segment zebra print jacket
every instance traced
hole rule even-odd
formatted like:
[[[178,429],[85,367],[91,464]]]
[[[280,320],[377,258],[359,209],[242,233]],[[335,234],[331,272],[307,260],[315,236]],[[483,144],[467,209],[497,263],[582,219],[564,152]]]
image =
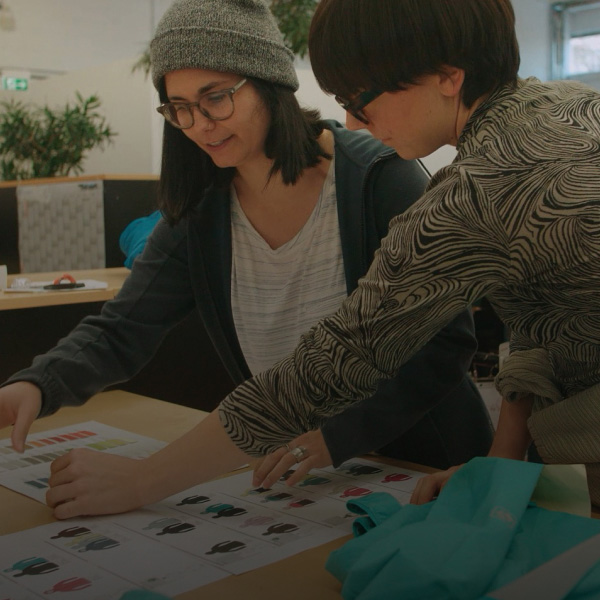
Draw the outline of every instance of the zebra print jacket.
[[[600,93],[576,82],[542,83],[532,78],[494,92],[474,112],[458,140],[456,160],[434,175],[423,197],[406,212],[392,220],[388,234],[366,276],[336,314],[324,320],[303,337],[295,352],[270,369],[235,389],[220,405],[220,418],[231,439],[246,452],[257,455],[272,450],[372,392],[379,379],[389,378],[441,328],[472,302],[485,296],[512,332],[511,349],[545,348],[564,398],[600,382],[600,138]]]

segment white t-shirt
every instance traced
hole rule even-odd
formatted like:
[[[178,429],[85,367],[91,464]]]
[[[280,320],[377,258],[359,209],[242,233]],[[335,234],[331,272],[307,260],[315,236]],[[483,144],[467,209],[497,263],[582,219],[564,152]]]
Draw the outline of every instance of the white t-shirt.
[[[296,347],[301,334],[309,330],[318,320],[335,312],[347,295],[337,209],[334,165],[332,161],[318,201],[308,220],[295,237],[279,248],[273,250],[250,223],[242,209],[232,186],[231,200],[232,256],[231,300],[235,327],[241,348],[252,374],[260,373],[291,352]]]

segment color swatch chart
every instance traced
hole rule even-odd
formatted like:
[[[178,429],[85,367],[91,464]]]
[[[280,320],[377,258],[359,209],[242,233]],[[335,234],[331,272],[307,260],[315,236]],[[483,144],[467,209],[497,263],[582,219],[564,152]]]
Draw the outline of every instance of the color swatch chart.
[[[405,505],[416,483],[425,474],[361,459],[353,459],[336,468],[314,469],[292,488],[284,482],[293,471],[289,471],[270,489],[251,486],[252,472],[244,471],[190,488],[148,507],[126,514],[61,521],[0,537],[0,598],[27,600],[45,598],[49,594],[66,595],[71,599],[88,600],[118,598],[127,590],[144,588],[172,597],[231,575],[243,573],[350,534],[355,515],[348,512],[347,500],[379,492],[388,492]],[[165,444],[90,421],[66,431],[53,431],[32,437],[27,455],[39,457],[55,446],[82,444],[103,451],[136,454],[151,451],[153,441],[157,448]],[[48,468],[46,462],[8,469],[2,475],[21,473],[22,482],[31,476],[23,474],[30,469]],[[36,446],[31,442],[61,438],[46,446]],[[6,464],[15,458],[4,454]]]
[[[131,433],[96,422],[90,421],[67,428],[62,428],[28,436],[25,453],[18,453],[10,445],[10,440],[0,441],[0,484],[13,490],[45,503],[45,497],[50,469],[49,465],[53,460],[75,448],[85,448],[137,458],[143,458],[163,447],[165,443],[151,438]]]

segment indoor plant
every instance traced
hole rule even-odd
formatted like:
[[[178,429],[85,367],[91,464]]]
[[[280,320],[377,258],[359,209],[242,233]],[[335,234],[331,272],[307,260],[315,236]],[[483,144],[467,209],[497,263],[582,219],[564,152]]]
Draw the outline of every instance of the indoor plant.
[[[52,109],[47,106],[40,107],[13,100],[0,102],[0,180],[10,180],[62,176],[80,173],[83,169],[81,165],[88,151],[96,147],[103,148],[116,134],[106,123],[104,117],[96,111],[100,106],[100,99],[94,95],[84,98],[76,92],[76,101],[59,109]]]

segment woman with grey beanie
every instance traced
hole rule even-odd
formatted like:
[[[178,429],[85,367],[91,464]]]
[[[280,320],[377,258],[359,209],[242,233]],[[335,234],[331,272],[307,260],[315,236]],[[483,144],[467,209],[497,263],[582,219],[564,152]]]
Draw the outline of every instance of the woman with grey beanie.
[[[237,384],[275,364],[293,349],[301,335],[321,318],[335,312],[366,271],[392,217],[406,210],[422,193],[429,178],[418,161],[405,161],[368,135],[349,132],[335,122],[321,120],[317,112],[300,107],[294,93],[298,87],[292,54],[285,46],[267,5],[261,0],[177,0],[163,17],[151,45],[152,76],[161,100],[158,110],[165,120],[159,203],[164,217],[153,232],[118,297],[107,304],[100,316],[87,318],[53,350],[35,360],[32,366],[14,375],[0,393],[0,427],[14,423],[13,445],[21,449],[32,419],[84,401],[110,384],[128,379],[149,360],[167,331],[193,310],[198,310],[218,354]],[[486,453],[492,436],[486,410],[467,373],[476,345],[470,312],[463,311],[371,398],[327,421],[317,422],[292,452],[273,454],[260,466],[257,477],[262,479],[280,463],[301,462],[289,483],[297,482],[310,468],[340,463],[354,456],[377,449],[391,456],[442,467]],[[215,412],[205,419],[202,432],[193,432],[146,462],[99,454],[73,452],[53,464],[48,501],[59,517],[127,510],[175,492],[249,460],[228,440]],[[83,461],[75,470],[91,475],[78,483],[98,489],[84,500],[71,487],[74,461]],[[272,415],[262,410],[261,427],[270,428]],[[151,465],[151,477],[139,476],[145,465]],[[138,487],[143,479],[152,489],[147,492]]]

